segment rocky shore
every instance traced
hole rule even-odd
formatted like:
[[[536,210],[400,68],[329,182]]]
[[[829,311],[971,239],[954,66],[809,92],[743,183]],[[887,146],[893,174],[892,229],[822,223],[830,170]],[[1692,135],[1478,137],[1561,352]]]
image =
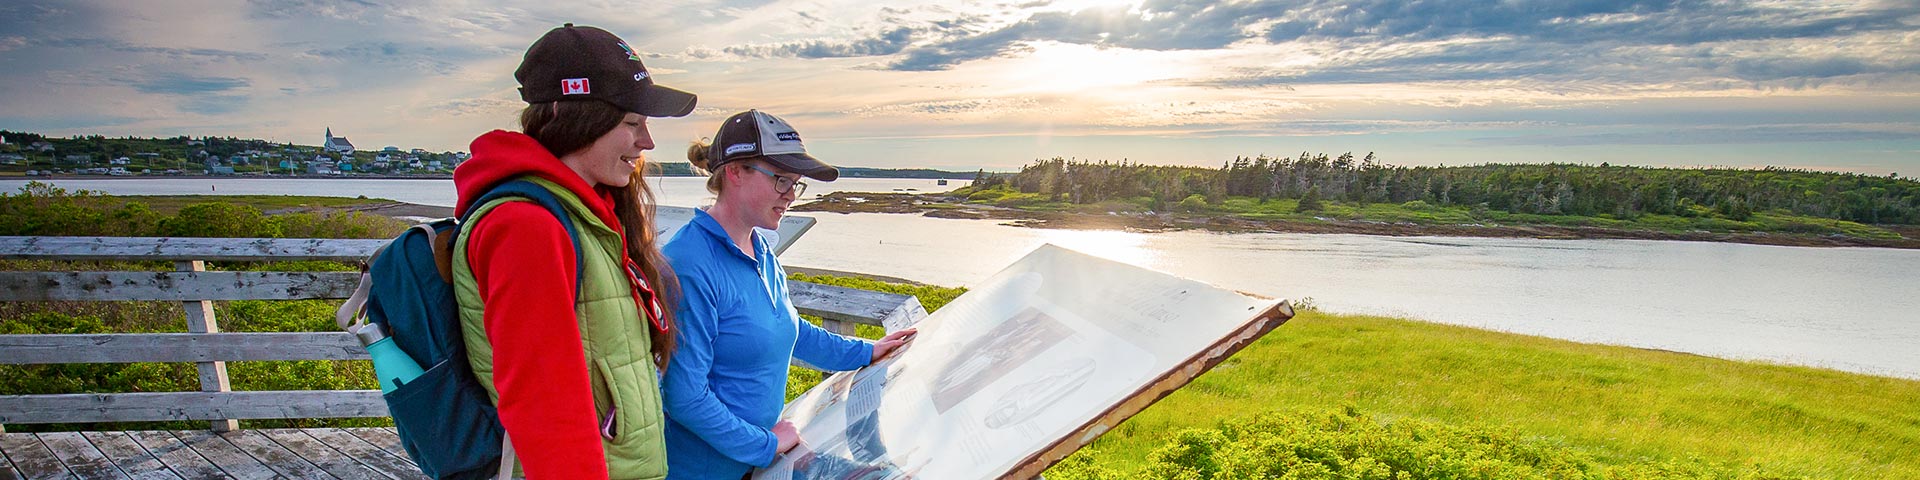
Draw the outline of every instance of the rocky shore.
[[[940,218],[1002,220],[1009,225],[1038,228],[1127,230],[1149,232],[1199,229],[1218,232],[1323,233],[1404,236],[1443,236],[1560,239],[1631,239],[1724,242],[1782,246],[1920,248],[1920,227],[1889,227],[1905,238],[1897,239],[1878,239],[1828,235],[1811,235],[1757,232],[1679,232],[1543,225],[1456,224],[1444,225],[1327,219],[1312,221],[1251,219],[1235,217],[1177,213],[1121,213],[1099,214],[1029,211],[1002,207],[968,204],[938,194],[869,193],[837,192],[791,208],[795,212],[870,213],[916,214]]]

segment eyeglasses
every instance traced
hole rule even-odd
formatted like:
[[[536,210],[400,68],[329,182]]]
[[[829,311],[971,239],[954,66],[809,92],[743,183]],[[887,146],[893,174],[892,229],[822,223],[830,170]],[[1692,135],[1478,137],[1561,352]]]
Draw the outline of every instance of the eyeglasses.
[[[799,181],[798,177],[786,177],[767,170],[755,165],[748,164],[747,167],[774,178],[774,189],[776,193],[784,194],[792,191],[796,197],[803,195],[808,185],[806,183]]]

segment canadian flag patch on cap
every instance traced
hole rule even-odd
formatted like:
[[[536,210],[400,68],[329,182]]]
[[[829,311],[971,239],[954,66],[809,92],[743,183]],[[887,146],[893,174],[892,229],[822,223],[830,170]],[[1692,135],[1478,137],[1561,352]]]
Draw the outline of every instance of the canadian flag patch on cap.
[[[590,84],[588,78],[572,78],[561,80],[562,95],[590,94]]]

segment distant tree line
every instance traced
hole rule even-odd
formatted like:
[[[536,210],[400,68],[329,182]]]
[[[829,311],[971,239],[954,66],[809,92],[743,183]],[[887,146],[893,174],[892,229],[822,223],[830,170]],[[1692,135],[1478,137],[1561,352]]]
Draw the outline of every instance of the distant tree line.
[[[1437,206],[1463,206],[1530,214],[1635,217],[1649,213],[1688,216],[1714,215],[1744,221],[1757,211],[1784,210],[1796,214],[1874,224],[1920,224],[1920,182],[1900,178],[1767,167],[1760,169],[1703,169],[1561,164],[1496,164],[1454,167],[1407,167],[1382,164],[1372,152],[1357,160],[1350,152],[1336,156],[1303,152],[1298,157],[1238,157],[1216,169],[1100,161],[1038,160],[1015,173],[988,174],[975,182],[975,189],[1004,188],[1050,196],[1053,200],[1084,204],[1116,200],[1145,200],[1156,208],[1198,196],[1215,203],[1234,197],[1299,200],[1305,202],[1401,203],[1419,200]]]

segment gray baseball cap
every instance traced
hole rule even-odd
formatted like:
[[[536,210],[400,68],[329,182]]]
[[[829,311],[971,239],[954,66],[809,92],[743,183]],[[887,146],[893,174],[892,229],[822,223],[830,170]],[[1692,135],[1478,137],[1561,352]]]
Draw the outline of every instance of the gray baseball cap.
[[[751,110],[733,115],[725,120],[715,136],[708,158],[715,159],[708,167],[714,169],[733,161],[761,158],[782,168],[821,181],[835,181],[839,175],[838,169],[815,158],[806,152],[798,132],[786,122],[775,116],[756,110]]]

